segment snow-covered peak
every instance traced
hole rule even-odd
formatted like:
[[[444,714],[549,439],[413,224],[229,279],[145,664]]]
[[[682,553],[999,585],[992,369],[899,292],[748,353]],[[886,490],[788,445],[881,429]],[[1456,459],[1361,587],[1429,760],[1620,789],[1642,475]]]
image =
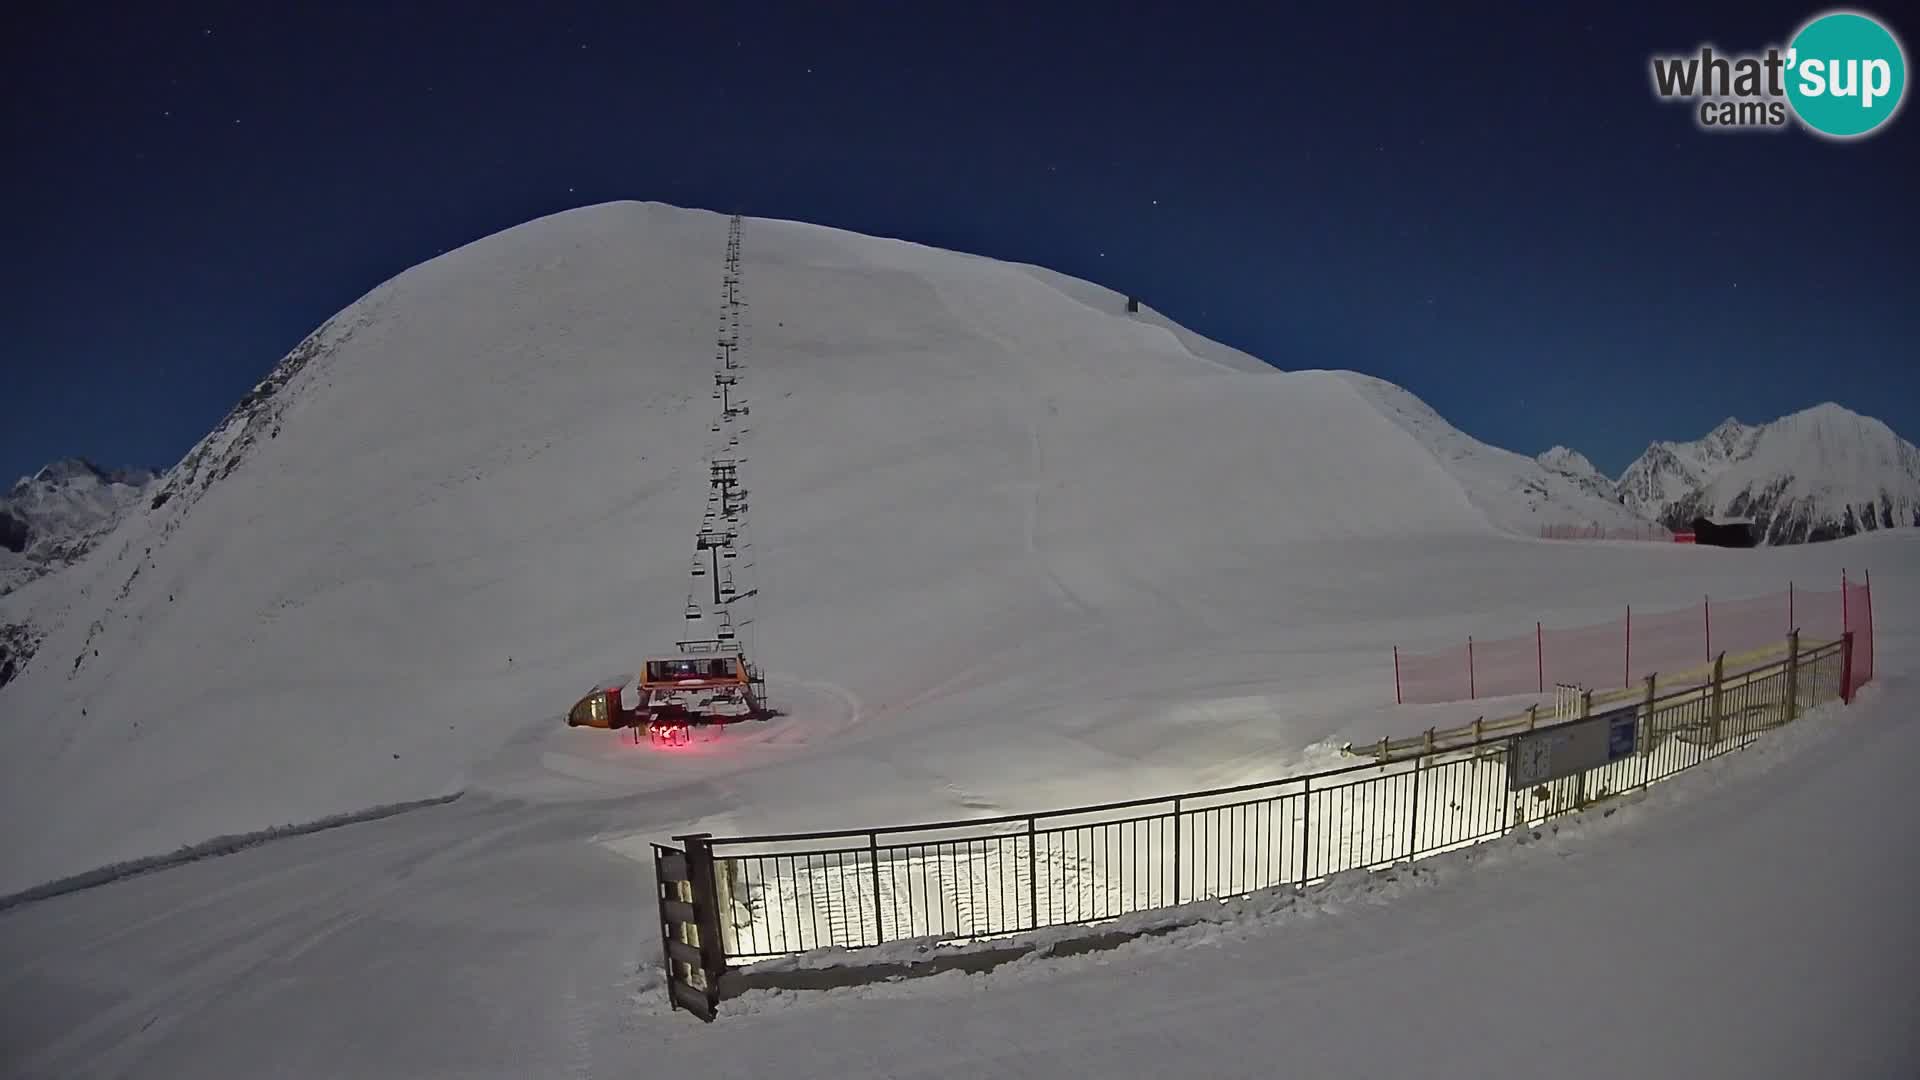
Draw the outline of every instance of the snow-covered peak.
[[[1698,490],[1729,463],[1747,454],[1761,430],[1730,416],[1700,439],[1687,442],[1658,441],[1629,466],[1614,486],[1620,501],[1644,518],[1662,519],[1668,506]]]
[[[153,480],[157,474],[156,470],[138,468],[109,470],[83,458],[71,457],[55,460],[29,476],[21,477],[8,492],[8,498],[22,498],[35,489],[46,491],[91,489],[113,485],[141,487]]]
[[[1622,477],[1618,490],[1628,505],[1670,526],[1682,526],[1699,516],[1753,519],[1770,543],[1802,542],[1880,528],[1920,525],[1920,452],[1884,423],[1829,401],[1756,427],[1730,418],[1700,440],[1688,443],[1655,443]]]
[[[0,595],[27,581],[77,561],[99,535],[112,528],[128,507],[135,504],[157,476],[149,469],[108,470],[82,458],[66,458],[55,461],[16,482],[0,499]]]
[[[1599,474],[1586,456],[1578,451],[1561,445],[1557,445],[1537,456],[1540,463],[1554,470],[1584,475],[1588,473]]]
[[[1572,481],[1584,493],[1605,502],[1619,503],[1613,482],[1604,476],[1585,455],[1568,447],[1557,445],[1535,458],[1541,465],[1553,473]]]

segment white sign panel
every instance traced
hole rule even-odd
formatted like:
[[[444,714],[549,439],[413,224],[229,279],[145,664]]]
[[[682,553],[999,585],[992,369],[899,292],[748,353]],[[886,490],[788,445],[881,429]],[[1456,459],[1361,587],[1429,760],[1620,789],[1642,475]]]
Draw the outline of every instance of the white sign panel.
[[[1636,707],[1627,708],[1516,737],[1510,748],[1508,757],[1510,790],[1518,791],[1603,766],[1631,755],[1635,746]]]

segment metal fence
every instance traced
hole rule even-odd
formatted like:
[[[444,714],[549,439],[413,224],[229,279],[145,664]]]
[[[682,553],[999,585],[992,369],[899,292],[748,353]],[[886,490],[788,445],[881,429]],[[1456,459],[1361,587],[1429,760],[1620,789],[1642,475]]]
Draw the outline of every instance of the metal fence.
[[[727,965],[829,947],[861,948],[899,941],[953,942],[1105,920],[1129,914],[1324,880],[1342,872],[1379,868],[1482,842],[1662,779],[1746,744],[1818,702],[1851,696],[1852,636],[1802,652],[1795,637],[1784,660],[1713,679],[1704,686],[1656,697],[1651,679],[1643,698],[1605,716],[1630,717],[1631,754],[1607,764],[1515,790],[1508,759],[1518,741],[1585,722],[1593,695],[1561,695],[1572,715],[1528,733],[1503,735],[1403,760],[1375,762],[1267,782],[1041,813],[862,830],[721,838],[682,836],[695,865],[711,865],[711,891],[705,889]]]

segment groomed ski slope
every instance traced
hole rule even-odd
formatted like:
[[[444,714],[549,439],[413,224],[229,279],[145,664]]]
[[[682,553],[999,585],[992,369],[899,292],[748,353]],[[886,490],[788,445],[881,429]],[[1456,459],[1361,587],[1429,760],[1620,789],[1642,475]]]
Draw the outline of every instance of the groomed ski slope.
[[[478,799],[271,844],[0,913],[0,1038],[11,1073],[27,1077],[107,1076],[614,1077],[641,1075],[763,1076],[1228,1077],[1306,1076],[1872,1078],[1911,1076],[1920,1065],[1912,910],[1920,816],[1908,794],[1920,740],[1914,717],[1920,588],[1911,572],[1886,584],[1881,678],[1851,710],[1836,706],[1667,782],[1614,815],[1561,819],[1563,832],[1426,861],[1417,873],[1340,882],[1293,903],[1267,898],[1176,935],[1082,958],[1025,963],[996,972],[785,998],[756,993],[729,1003],[714,1026],[666,1011],[656,966],[661,945],[637,898],[651,886],[648,869],[587,838],[611,835],[661,807],[645,801],[527,805]],[[1890,544],[1840,543],[1885,563]],[[674,800],[705,800],[713,794],[689,784]]]
[[[1527,463],[1433,423],[1423,430],[1377,407],[1381,383],[1335,372],[1283,373],[1148,313],[1127,317],[1121,295],[1039,270],[807,225],[751,219],[744,228],[743,319],[753,604],[742,636],[769,670],[786,722],[686,763],[631,754],[583,732],[554,732],[555,718],[584,691],[679,639],[706,473],[726,218],[629,202],[567,212],[476,242],[382,284],[320,331],[316,355],[273,399],[283,413],[249,445],[233,426],[209,436],[208,449],[238,455],[158,508],[143,508],[69,577],[6,599],[50,633],[34,666],[0,694],[1,812],[35,826],[11,832],[0,893],[211,838],[478,787],[549,798],[619,794],[805,759],[809,765],[729,780],[741,825],[938,814],[982,803],[1048,801],[1115,782],[1179,787],[1255,752],[1291,754],[1345,721],[1343,709],[1379,706],[1387,613],[1459,616],[1476,606],[1471,590],[1416,574],[1407,588],[1362,587],[1420,553],[1478,550],[1536,511],[1482,462]],[[1301,718],[1275,725],[1264,703],[1258,738],[1169,717],[1281,691]],[[1621,514],[1562,483],[1562,503],[1537,512],[1556,521]],[[526,750],[503,770],[482,768],[515,739]]]

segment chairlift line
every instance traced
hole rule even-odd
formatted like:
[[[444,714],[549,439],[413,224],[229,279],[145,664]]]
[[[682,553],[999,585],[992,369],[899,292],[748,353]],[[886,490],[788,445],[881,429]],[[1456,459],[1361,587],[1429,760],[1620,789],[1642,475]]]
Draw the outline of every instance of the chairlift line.
[[[646,660],[640,672],[641,703],[631,708],[622,703],[620,689],[603,688],[582,699],[568,716],[568,726],[619,728],[646,729],[654,746],[674,748],[691,744],[693,727],[771,717],[764,703],[764,677],[742,649],[742,634],[758,621],[751,617],[736,626],[727,605],[759,595],[751,580],[737,581],[734,570],[755,565],[739,562],[747,505],[739,469],[745,458],[737,455],[750,413],[748,403],[734,399],[742,380],[739,350],[743,348],[741,214],[730,218],[723,271],[722,308],[718,315],[712,397],[721,403],[720,415],[709,423],[709,433],[726,437],[708,443],[709,488],[688,572],[694,584],[681,613],[689,629],[712,617],[711,637],[689,636],[674,643],[681,656]],[[700,595],[710,588],[712,605],[709,611]]]

